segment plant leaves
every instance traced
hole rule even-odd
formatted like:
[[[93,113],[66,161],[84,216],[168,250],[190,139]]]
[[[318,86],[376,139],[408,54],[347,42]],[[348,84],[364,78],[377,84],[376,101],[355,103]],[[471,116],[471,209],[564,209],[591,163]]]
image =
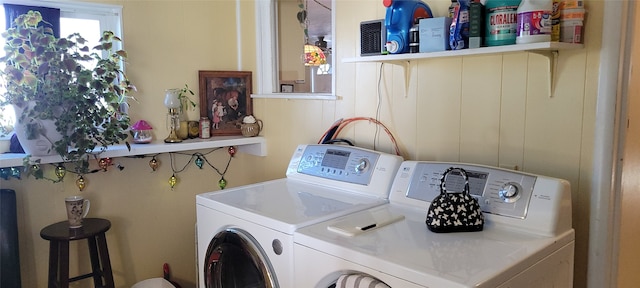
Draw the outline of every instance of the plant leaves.
[[[302,10],[298,12],[296,16],[299,23],[304,24],[306,22],[307,16],[307,12],[306,10]]]

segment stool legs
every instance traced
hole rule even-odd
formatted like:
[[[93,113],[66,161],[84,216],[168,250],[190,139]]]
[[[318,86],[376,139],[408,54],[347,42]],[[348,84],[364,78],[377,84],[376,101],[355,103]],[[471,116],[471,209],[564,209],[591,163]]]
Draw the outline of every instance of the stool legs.
[[[98,251],[95,238],[91,237],[87,239],[89,243],[88,247],[89,247],[92,270],[92,274],[94,283],[94,287],[103,287],[102,274],[100,267],[100,263],[98,258]]]
[[[64,242],[52,241],[49,245],[49,288],[65,287],[69,287],[69,242]]]
[[[64,287],[64,288],[68,287],[69,283],[69,241],[59,241],[58,244],[59,250],[59,254],[58,258],[59,260],[58,264],[59,274],[59,279],[60,287]]]
[[[57,277],[59,272],[58,263],[59,250],[57,241],[50,241],[49,258],[49,266],[48,283],[49,283],[48,287],[51,288],[56,288],[56,284],[58,281]]]
[[[104,233],[97,235],[96,239],[97,239],[100,256],[102,267],[102,271],[105,282],[105,287],[111,288],[115,287],[112,273],[112,269],[110,263],[110,259],[107,244],[106,237]]]
[[[105,234],[101,233],[91,237],[87,238],[92,269],[92,273],[76,277],[69,279],[69,241],[50,241],[49,266],[49,288],[68,288],[70,281],[75,281],[91,277],[93,277],[94,287],[115,288],[112,272]]]
[[[48,287],[51,288],[64,287],[68,287],[69,279],[69,243],[65,241],[50,241],[49,268],[49,281]]]

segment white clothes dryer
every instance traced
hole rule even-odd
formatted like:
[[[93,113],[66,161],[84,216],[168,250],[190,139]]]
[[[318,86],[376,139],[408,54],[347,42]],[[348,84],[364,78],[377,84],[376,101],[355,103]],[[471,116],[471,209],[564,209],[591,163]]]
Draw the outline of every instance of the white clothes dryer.
[[[480,165],[457,163],[405,161],[399,169],[391,190],[387,204],[299,229],[294,233],[295,287],[386,287],[401,288],[448,287],[516,287],[520,288],[557,287],[572,287],[573,280],[574,232],[571,226],[571,196],[569,183],[564,180]],[[485,218],[484,231],[455,233],[436,233],[429,231],[425,223],[427,210],[434,197],[440,193],[440,178],[449,167],[460,167],[467,171],[471,194],[478,199]]]
[[[397,170],[402,162],[402,157],[359,148],[339,145],[299,145],[295,151],[290,161],[285,178],[220,191],[196,195],[198,264],[199,287],[234,288],[238,287],[245,288],[253,287],[268,288],[276,287],[289,288],[295,287],[293,283],[293,232],[301,227],[388,203],[388,193]]]

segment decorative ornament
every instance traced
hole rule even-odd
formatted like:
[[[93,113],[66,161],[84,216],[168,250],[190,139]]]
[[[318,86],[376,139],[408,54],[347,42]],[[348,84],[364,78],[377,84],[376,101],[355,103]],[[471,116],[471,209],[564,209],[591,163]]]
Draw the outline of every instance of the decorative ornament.
[[[11,169],[9,168],[0,168],[0,177],[4,179],[4,180],[8,180],[11,173]]]
[[[152,168],[153,172],[154,170],[155,172],[159,165],[159,163],[155,157],[154,155],[153,157],[149,162],[149,166]]]
[[[11,169],[11,176],[18,179],[21,179],[21,172],[19,168],[13,167]]]
[[[79,189],[82,192],[86,186],[86,182],[82,175],[80,175],[78,179],[76,181],[76,185]]]
[[[133,132],[133,142],[139,144],[144,144],[152,142],[153,138],[151,132],[152,128],[150,124],[144,120],[140,120],[130,127]]]
[[[168,183],[169,183],[171,188],[173,189],[174,187],[177,183],[177,178],[174,173],[169,179]]]
[[[102,169],[104,170],[102,171],[107,171],[107,168],[109,164],[107,160],[105,158],[101,158],[98,163],[99,167]]]
[[[234,146],[230,146],[228,149],[228,153],[229,153],[231,157],[235,157],[234,156],[236,153],[236,148]]]
[[[198,155],[195,161],[195,164],[199,167],[197,168],[202,169],[204,162],[204,160]]]
[[[66,168],[62,165],[58,165],[55,169],[55,175],[57,176],[58,180],[62,180],[66,174]]]
[[[225,189],[226,185],[227,185],[227,181],[223,178],[221,178],[218,182],[219,186],[221,189]]]

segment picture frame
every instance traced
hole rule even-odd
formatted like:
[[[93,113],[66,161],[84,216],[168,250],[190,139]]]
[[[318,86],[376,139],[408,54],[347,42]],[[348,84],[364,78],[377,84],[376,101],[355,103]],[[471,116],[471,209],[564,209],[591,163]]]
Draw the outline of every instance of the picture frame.
[[[199,83],[200,117],[207,117],[210,121],[210,136],[242,135],[241,128],[241,124],[244,116],[253,115],[251,94],[252,92],[252,72],[248,71],[211,71],[199,70]]]
[[[281,93],[292,93],[294,89],[294,85],[292,84],[281,84]]]

